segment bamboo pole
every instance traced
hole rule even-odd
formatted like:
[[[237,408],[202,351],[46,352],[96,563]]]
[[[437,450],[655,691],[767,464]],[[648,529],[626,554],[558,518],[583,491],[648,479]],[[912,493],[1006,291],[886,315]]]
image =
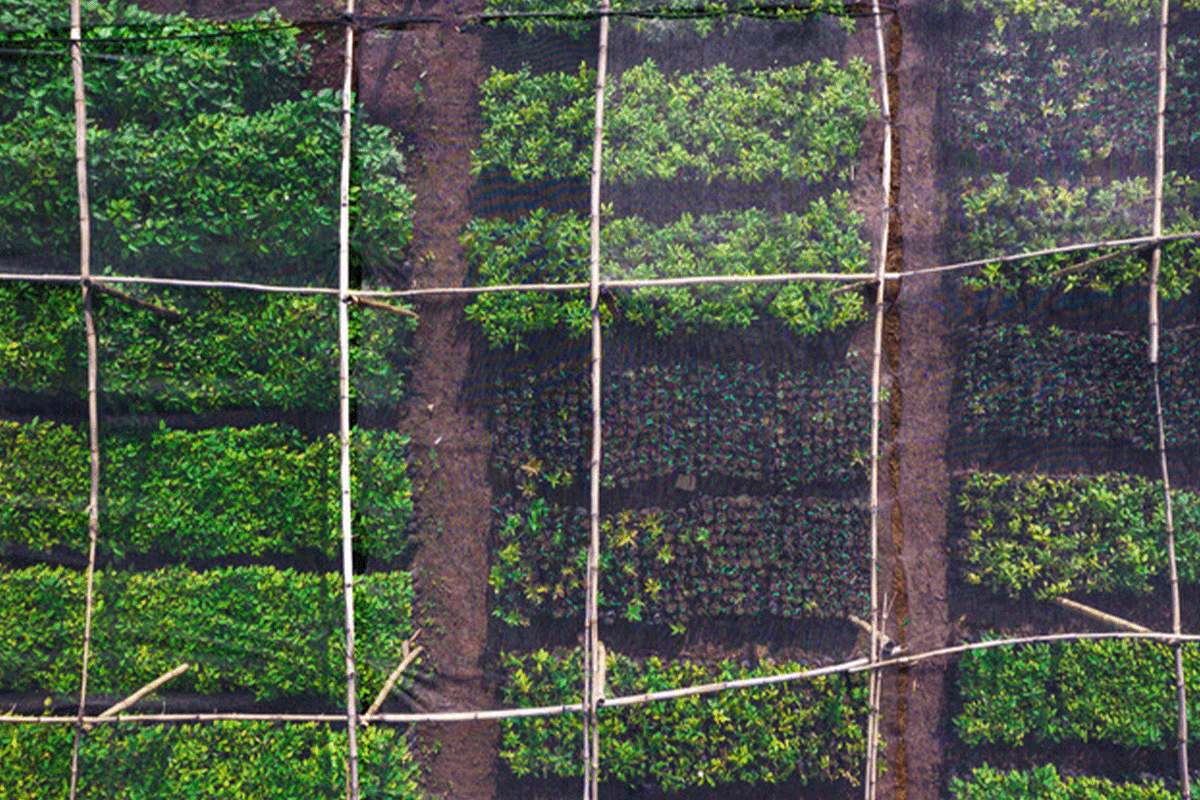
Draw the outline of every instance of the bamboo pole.
[[[1108,625],[1124,630],[1140,633],[1151,633],[1151,629],[1117,616],[1099,610],[1087,605],[1062,597],[1055,597],[1051,601],[1062,607],[1076,612]]]
[[[1172,629],[1176,635],[1182,632],[1179,585],[1169,466],[1166,451],[1164,418],[1160,384],[1159,355],[1160,320],[1159,315],[1159,283],[1162,255],[1162,244],[1157,242],[1152,250],[1148,317],[1149,359],[1152,375],[1156,407],[1157,441],[1165,504],[1165,520],[1171,593]],[[1168,61],[1169,0],[1160,0],[1154,191],[1154,202],[1152,214],[1152,236],[1161,239],[1162,231],[1165,160],[1165,127]],[[1177,709],[1177,740],[1178,766],[1183,800],[1191,800],[1189,766],[1187,700],[1182,643],[1176,643],[1174,651]]]
[[[600,239],[601,189],[605,93],[609,28],[609,0],[600,0],[601,17],[599,27],[594,111],[593,152],[590,187],[589,297],[591,320],[591,385],[592,431],[590,470],[589,543],[587,558],[584,666],[584,702],[586,713],[583,722],[584,800],[598,800],[599,741],[597,708],[599,667],[598,604],[600,514],[600,476],[602,449],[602,331],[600,315]]]
[[[338,306],[340,475],[342,562],[344,607],[347,749],[347,779],[349,800],[359,800],[357,677],[355,663],[354,574],[353,559],[350,454],[349,341],[348,311],[350,262],[349,255],[350,189],[352,115],[352,89],[355,39],[353,25],[347,25],[342,96],[342,121],[339,232],[339,300]],[[354,11],[354,0],[346,0],[346,15],[349,19]]]
[[[883,131],[881,175],[880,229],[875,277],[876,294],[875,298],[871,385],[870,478],[870,638],[869,663],[873,664],[881,659],[881,622],[878,572],[879,568],[880,491],[879,482],[880,460],[881,393],[886,285],[884,278],[887,263],[891,208],[893,201],[891,194],[892,150],[892,114],[888,82],[889,66],[878,0],[872,0],[873,22],[877,51]],[[867,751],[864,784],[864,800],[875,800],[877,793],[879,720],[882,670],[871,671],[868,695]]]
[[[981,650],[1023,645],[1074,641],[1127,640],[1159,642],[1170,645],[1181,643],[1200,643],[1200,635],[1157,632],[1137,633],[1123,631],[1099,633],[1076,632],[1004,638],[963,644],[885,658],[873,662],[867,657],[807,670],[719,682],[641,694],[608,698],[601,705],[605,707],[617,707],[796,681],[835,674],[873,671]],[[369,717],[359,716],[364,723],[395,724],[436,723],[540,717],[586,712],[584,703],[522,708],[414,713],[378,713]],[[195,713],[123,714],[111,717],[85,716],[84,722],[90,724],[119,723],[196,723],[222,721],[304,723],[308,722],[345,723],[345,714],[264,714],[229,712],[225,713]],[[71,725],[78,723],[78,716],[39,716],[10,714],[0,716],[0,724]]]
[[[171,680],[187,671],[190,667],[189,663],[184,663],[160,676],[101,713],[97,719],[109,718],[117,715],[160,687]]]
[[[376,713],[391,692],[399,678],[411,663],[422,653],[424,648],[419,646],[412,650],[412,644],[420,632],[420,630],[402,644],[402,660],[389,676],[374,701],[363,716],[368,718]]]
[[[73,84],[76,174],[79,209],[80,248],[79,257],[87,357],[87,397],[89,440],[88,562],[86,576],[84,632],[81,665],[80,695],[72,751],[68,797],[73,800],[77,794],[80,769],[80,749],[87,698],[95,581],[95,570],[99,523],[98,507],[100,467],[98,417],[98,347],[90,283],[90,208],[88,191],[87,144],[87,110],[82,57],[81,0],[70,0],[70,48]]]
[[[168,322],[175,323],[185,320],[185,314],[173,309],[158,305],[97,282],[93,280],[89,284],[90,288],[99,293],[119,300],[131,306],[142,309]]]
[[[348,301],[354,304],[370,308],[387,311],[394,314],[419,319],[419,315],[415,312],[409,309],[393,305],[368,298],[352,294],[348,297]]]

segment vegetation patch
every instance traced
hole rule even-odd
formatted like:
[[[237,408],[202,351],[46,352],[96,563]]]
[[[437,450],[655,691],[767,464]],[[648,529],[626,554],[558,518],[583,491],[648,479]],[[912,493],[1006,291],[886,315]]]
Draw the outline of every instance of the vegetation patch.
[[[1142,783],[1122,783],[1096,777],[1061,777],[1053,765],[1038,766],[1026,771],[1002,771],[985,765],[973,770],[968,778],[952,778],[950,784],[951,795],[956,800],[1091,800],[1098,798],[1109,800],[1177,800],[1180,796],[1178,792],[1168,790],[1161,781],[1149,781]]]

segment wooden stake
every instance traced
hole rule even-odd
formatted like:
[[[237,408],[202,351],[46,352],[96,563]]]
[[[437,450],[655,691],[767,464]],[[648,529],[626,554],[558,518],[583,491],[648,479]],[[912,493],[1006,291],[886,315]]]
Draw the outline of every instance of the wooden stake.
[[[190,665],[185,662],[172,670],[160,676],[104,711],[99,715],[97,719],[106,719],[117,715],[166,683],[187,671]],[[90,730],[92,725],[87,723],[84,730]]]
[[[884,279],[887,262],[891,207],[892,138],[893,134],[888,77],[889,69],[879,0],[872,0],[873,20],[877,51],[883,131],[881,190],[881,214],[876,273],[871,385],[870,478],[870,603],[871,607],[869,660],[873,664],[881,659],[881,623],[878,570],[879,566],[880,491],[879,487],[882,363],[886,284]],[[881,682],[881,670],[873,670],[869,681],[866,772],[864,780],[864,800],[875,800],[876,794]]]
[[[402,644],[402,660],[389,676],[374,701],[363,716],[368,718],[375,714],[392,691],[396,683],[405,670],[423,651],[422,645],[411,650],[411,644],[420,632],[420,630]]]
[[[1151,629],[1075,601],[1062,597],[1052,598],[1053,602],[1065,608],[1082,614],[1102,623],[1124,630],[1140,633],[1151,633]]]
[[[598,800],[599,743],[597,705],[598,700],[597,683],[599,650],[598,611],[600,501],[600,473],[602,450],[602,336],[600,314],[600,206],[605,92],[609,27],[609,0],[600,0],[600,11],[594,120],[593,155],[590,188],[590,258],[589,287],[592,350],[591,365],[592,439],[590,469],[589,542],[587,557],[584,668],[584,703],[586,710],[583,722],[584,800]]]
[[[122,301],[129,305],[145,310],[167,322],[176,323],[185,320],[185,315],[175,310],[149,302],[93,280],[89,284],[90,288],[97,292]]]
[[[374,300],[369,298],[356,295],[350,295],[349,300],[353,304],[371,308],[390,312],[397,315],[410,317],[419,319],[419,315],[415,312],[409,309]]]
[[[76,800],[80,769],[79,757],[84,715],[86,709],[94,600],[95,569],[99,522],[98,516],[100,464],[98,418],[98,344],[92,304],[92,289],[89,284],[90,272],[90,207],[88,193],[86,100],[83,69],[81,41],[82,37],[80,0],[70,0],[70,47],[74,94],[75,149],[80,238],[80,274],[87,355],[87,394],[89,437],[89,487],[88,520],[89,548],[85,595],[85,611],[78,718],[74,734],[69,785],[69,799]]]
[[[347,25],[342,98],[342,123],[339,232],[339,300],[338,306],[340,475],[342,562],[344,607],[347,749],[347,779],[349,800],[359,800],[360,792],[359,777],[357,684],[355,661],[355,636],[350,451],[349,327],[348,312],[350,263],[349,244],[353,65],[354,61],[354,25]],[[354,0],[346,0],[346,14],[349,19],[354,14]]]

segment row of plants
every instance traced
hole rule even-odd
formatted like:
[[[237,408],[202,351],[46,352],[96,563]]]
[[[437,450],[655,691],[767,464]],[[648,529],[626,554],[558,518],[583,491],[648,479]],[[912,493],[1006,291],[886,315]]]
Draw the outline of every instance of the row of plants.
[[[605,100],[604,176],[609,180],[628,182],[646,179],[759,181],[768,176],[809,183],[848,176],[849,162],[858,152],[863,123],[876,112],[869,64],[853,58],[845,66],[827,59],[783,67],[737,72],[723,63],[692,73],[669,76],[650,59],[610,79]],[[494,68],[482,85],[480,105],[483,128],[472,166],[476,172],[505,172],[518,182],[586,177],[591,171],[595,75],[582,64],[577,72],[533,73],[528,66],[515,73]]]
[[[736,498],[701,497],[680,509],[645,508],[606,515],[601,520],[599,611],[602,617],[683,627],[693,617],[768,614],[784,617],[812,616],[830,619],[865,613],[869,596],[868,510],[860,503],[792,498],[753,499],[745,496]],[[496,510],[496,550],[489,576],[495,615],[512,625],[526,625],[535,614],[562,618],[583,614],[589,516],[585,508],[556,508],[540,498],[529,501],[505,500]]]
[[[602,275],[607,279],[645,279],[686,276],[761,275],[785,272],[827,272],[864,272],[868,248],[859,233],[862,216],[851,209],[849,195],[840,190],[813,201],[804,214],[773,214],[755,208],[693,217],[685,213],[679,220],[659,227],[637,216],[609,220],[601,228]],[[602,320],[606,325],[618,320],[652,328],[660,337],[706,324],[721,329],[744,327],[764,316],[776,317],[803,335],[841,328],[866,318],[861,297],[827,282],[793,282],[775,285],[713,285],[705,287],[643,287],[611,295]],[[513,221],[496,218],[473,218],[464,237],[465,255],[477,282],[482,285],[587,282],[589,271],[589,221],[579,212],[553,213],[541,207]],[[591,319],[588,300],[581,292],[548,296],[525,292],[481,294],[466,307],[466,316],[480,326],[491,346],[521,348],[529,335],[561,331],[580,338],[590,330]]]
[[[596,7],[585,0],[488,0],[487,7],[492,17],[486,21],[490,24],[516,27],[528,34],[546,30],[562,31],[576,35],[593,31]],[[655,5],[653,15],[641,4],[627,0],[617,0],[609,5],[614,12],[639,11],[633,18],[616,16],[611,21],[613,25],[632,24],[637,31],[651,26],[658,30],[662,23],[652,19],[656,14],[664,19],[680,18],[701,36],[736,27],[745,8],[708,1],[698,15],[695,0],[672,0]],[[843,0],[812,0],[806,4],[782,8],[756,7],[750,16],[794,21],[803,20],[819,15],[829,15],[837,18],[851,31],[853,23],[847,16]]]
[[[312,548],[332,557],[340,551],[339,444],[334,433],[306,443],[297,432],[274,424],[246,429],[104,431],[101,442],[101,487],[100,528],[105,554],[117,559],[136,553],[154,553],[172,559],[200,559],[218,556],[284,554]],[[79,427],[36,421],[26,424],[0,421],[0,551],[12,546],[44,551],[57,546],[84,553],[88,548],[89,451],[87,433]],[[352,482],[357,546],[364,552],[390,561],[402,557],[411,546],[406,526],[412,511],[412,490],[406,467],[407,437],[392,431],[355,430],[352,436]]]
[[[604,383],[602,476],[606,486],[627,487],[652,479],[679,475],[726,476],[757,481],[777,489],[791,490],[807,484],[865,481],[869,443],[869,385],[851,366],[842,366],[828,373],[774,370],[747,363],[708,365],[640,366],[607,376]],[[591,437],[590,391],[583,365],[565,365],[503,382],[495,388],[492,422],[492,462],[504,472],[558,486],[581,482],[586,474]]]
[[[135,800],[172,797],[213,800],[332,800],[344,796],[346,745],[346,732],[314,724],[218,721],[208,725],[156,726],[102,725],[82,736],[80,754],[81,774],[77,797],[93,800]],[[68,796],[74,732],[70,726],[8,725],[0,734],[0,759],[6,766],[0,773],[0,794],[11,800],[65,800]],[[363,798],[421,798],[419,769],[402,730],[373,727],[358,732],[358,745]]]
[[[944,141],[967,166],[1072,169],[1103,162],[1149,164],[1154,152],[1158,70],[1157,29],[1103,27],[1102,33],[1085,30],[1052,34],[1036,31],[1037,24],[994,17],[974,36],[961,35],[947,71],[948,83],[945,88]],[[1200,111],[1195,82],[1196,39],[1180,35],[1168,50],[1168,95],[1166,143],[1169,148],[1194,144],[1200,136],[1189,123]],[[1079,6],[1031,4],[1071,14],[1079,13]]]
[[[967,778],[951,778],[949,789],[954,800],[1100,800],[1178,800],[1180,793],[1167,789],[1160,780],[1150,780],[1138,783],[1121,783],[1104,778],[1088,776],[1061,776],[1053,765],[1036,766],[1027,771],[1003,771],[985,765],[973,770]]]
[[[860,782],[865,748],[866,680],[858,675],[825,677],[620,708],[601,709],[599,717],[600,778],[628,785],[653,785],[667,791],[740,782],[755,784],[797,780],[804,784],[827,781]],[[501,756],[516,775],[541,777],[581,775],[581,719],[576,715],[504,720]],[[609,652],[606,662],[607,693],[609,697],[804,669],[800,664],[761,665],[756,668],[730,661],[709,664],[690,661],[637,660]],[[582,653],[578,650],[501,655],[505,677],[499,691],[504,704],[512,707],[580,703],[582,681]]]
[[[94,269],[174,276],[213,277],[329,284],[336,274],[341,101],[332,90],[308,91],[311,53],[273,11],[232,26],[175,15],[156,15],[115,0],[90,0],[84,4],[87,67],[89,182]],[[6,37],[23,55],[0,63],[0,81],[14,88],[0,104],[0,172],[10,177],[0,203],[0,256],[18,256],[28,268],[69,267],[79,251],[71,74],[61,56],[61,33],[31,13],[27,30]],[[404,159],[392,135],[382,126],[363,123],[355,131],[356,156],[354,249],[360,261],[387,267],[398,264],[412,233],[411,211],[414,195],[403,182]],[[156,37],[144,37],[145,26],[154,26]]]
[[[1030,25],[1035,32],[1047,32],[1075,28],[1094,22],[1115,22],[1135,25],[1157,20],[1161,7],[1158,0],[1089,0],[1068,4],[1049,4],[1033,2],[1026,0],[965,0],[964,6],[967,10],[996,16],[996,26],[1002,28],[1014,21],[1021,21]],[[1181,8],[1194,9],[1200,5],[1196,0],[1184,0],[1180,4]]]
[[[171,289],[152,291],[123,287],[132,297],[170,313],[97,293],[93,299],[98,338],[99,380],[105,405],[139,413],[180,411],[203,412],[226,408],[331,409],[336,405],[338,356],[335,301],[319,297]],[[13,282],[0,285],[0,389],[85,396],[87,364],[81,295],[77,287]],[[351,310],[353,392],[360,402],[377,404],[400,400],[404,390],[404,367],[415,322],[411,318],[356,308]]]
[[[1056,328],[1034,329],[1021,325],[997,325],[970,332],[963,346],[957,378],[958,413],[961,429],[973,439],[994,442],[1010,439],[1051,439],[1085,443],[1123,444],[1150,451],[1157,447],[1157,428],[1153,385],[1145,336],[1120,332],[1100,334],[1067,331]],[[1200,392],[1195,377],[1200,369],[1200,328],[1190,327],[1163,330],[1160,348],[1160,372],[1167,446],[1179,447],[1200,441]]]
[[[958,666],[958,685],[963,706],[954,723],[960,737],[970,745],[1000,744],[1042,746],[1064,742],[1097,742],[1132,747],[1169,748],[1176,734],[1177,713],[1173,648],[1165,644],[1134,640],[1110,639],[1000,647],[966,653]],[[1184,654],[1185,682],[1191,718],[1200,712],[1200,658],[1195,646],[1187,645]],[[1190,740],[1200,740],[1200,733],[1192,729]]]
[[[260,700],[289,696],[316,696],[333,701],[345,695],[344,610],[341,576],[252,566],[195,572],[179,566],[143,573],[101,571],[96,574],[88,693],[122,697],[184,662],[192,667],[170,683],[170,691],[212,694],[247,690]],[[40,566],[0,572],[0,692],[43,692],[63,698],[78,694],[85,613],[85,574],[57,567]],[[369,702],[400,658],[402,642],[412,633],[413,586],[407,572],[362,575],[356,579],[355,598],[356,651],[361,696]]]
[[[1052,248],[1077,243],[1117,240],[1147,235],[1154,202],[1154,187],[1145,176],[1106,181],[1091,176],[1051,183],[1040,177],[1025,185],[1013,185],[1007,172],[964,178],[956,200],[958,219],[951,247],[957,259],[970,260]],[[1062,253],[1013,262],[988,264],[964,273],[963,284],[975,290],[997,289],[1011,295],[1027,288],[1087,289],[1106,293],[1147,280],[1149,266],[1145,253],[1133,252],[1098,262],[1098,255],[1111,256],[1116,250],[1083,253]],[[1169,234],[1197,231],[1200,184],[1190,178],[1171,172],[1164,183],[1164,231]],[[1174,300],[1189,291],[1197,278],[1200,248],[1194,241],[1177,241],[1164,245],[1159,287],[1163,297]],[[1084,261],[1097,261],[1083,269],[1076,268]]]
[[[955,493],[958,532],[955,548],[967,581],[1015,597],[1028,592],[1041,600],[1077,592],[1149,592],[1167,572],[1166,532],[1162,484],[1131,475],[1067,476],[979,473],[960,480]],[[1193,584],[1199,581],[1197,555],[1200,551],[1200,497],[1190,492],[1172,492],[1179,578]]]

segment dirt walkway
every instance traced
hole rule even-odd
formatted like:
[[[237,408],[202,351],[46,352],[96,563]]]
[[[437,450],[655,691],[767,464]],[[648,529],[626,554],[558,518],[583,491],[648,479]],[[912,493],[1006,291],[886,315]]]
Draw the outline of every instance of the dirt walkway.
[[[434,685],[419,696],[430,710],[489,707],[493,699],[480,668],[487,641],[487,538],[491,497],[486,478],[489,442],[484,422],[461,403],[472,349],[459,300],[420,303],[421,318],[415,342],[410,405],[400,428],[411,436],[420,548],[414,566],[422,614],[437,621],[427,627],[423,642],[438,673]],[[422,25],[407,31],[368,33],[360,50],[359,92],[372,119],[400,130],[411,149],[408,181],[416,193],[412,286],[461,286],[467,274],[459,238],[470,216],[470,153],[476,144],[477,88],[481,76],[479,36],[447,25]],[[495,724],[455,724],[421,727],[422,742],[431,745],[426,786],[431,795],[459,800],[484,800],[494,797],[498,729]],[[369,14],[401,14],[412,10],[408,4],[377,3],[363,10]],[[472,9],[435,2],[421,7],[421,12],[450,15]]]

